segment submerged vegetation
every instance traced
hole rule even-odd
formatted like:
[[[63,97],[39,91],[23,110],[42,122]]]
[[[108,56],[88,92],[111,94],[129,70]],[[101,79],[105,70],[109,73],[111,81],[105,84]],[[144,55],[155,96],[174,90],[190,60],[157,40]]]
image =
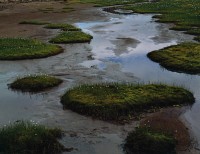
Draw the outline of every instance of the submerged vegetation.
[[[199,35],[200,27],[200,5],[199,0],[159,0],[161,1],[150,3],[143,3],[137,4],[130,6],[128,6],[122,7],[126,9],[133,10],[134,12],[143,13],[159,13],[163,14],[154,16],[161,22],[168,22],[175,23],[175,27],[171,29],[187,31],[188,33],[192,30],[193,31],[193,35],[197,36],[196,40],[199,40],[200,34]]]
[[[55,55],[60,53],[64,50],[60,47],[56,45],[46,44],[41,42],[37,40],[26,39],[20,38],[0,38],[0,47],[1,45],[0,52],[0,60],[18,60],[27,59],[42,58]]]
[[[157,131],[150,130],[149,128],[143,127],[138,127],[137,129],[132,132],[128,134],[128,135],[125,142],[124,149],[125,150],[127,154],[133,154],[131,153],[138,154],[175,154],[176,152],[175,150],[176,142],[175,138],[172,135]]]
[[[10,87],[10,88],[23,91],[26,92],[35,92],[40,91],[57,86],[62,83],[62,80],[57,78],[45,75],[37,75],[33,76],[29,76],[15,80],[14,82],[9,85]]]
[[[44,127],[46,126],[39,125],[35,123],[19,121],[4,127],[0,128],[0,153],[11,154],[11,153],[16,154],[28,154],[26,153],[33,154],[47,154],[51,153],[52,154],[56,154],[60,153],[65,150],[64,146],[60,144],[60,143],[56,140],[61,138],[62,136],[62,132],[60,129],[56,128],[52,129]]]
[[[52,29],[60,29],[64,31],[78,31],[82,30],[72,25],[63,23],[52,23],[47,25],[46,24],[45,28]]]
[[[172,71],[188,73],[189,74],[199,74],[200,72],[200,44],[196,43],[183,43],[181,44],[172,46],[159,50],[148,53],[148,55],[147,56],[152,60],[159,63],[162,66]]]
[[[55,37],[50,40],[51,43],[79,43],[90,42],[93,37],[90,35],[80,31],[66,31],[68,32],[63,32],[59,34],[59,35]]]
[[[108,120],[115,120],[126,119],[132,116],[134,116],[151,109],[170,106],[177,105],[190,104],[194,102],[194,98],[192,94],[188,91],[182,88],[178,87],[170,86],[159,84],[160,85],[155,84],[143,85],[135,85],[119,84],[116,83],[112,84],[103,84],[87,85],[83,85],[74,88],[66,92],[61,98],[61,102],[66,109],[70,109],[77,112],[81,114],[92,116],[99,119]]]

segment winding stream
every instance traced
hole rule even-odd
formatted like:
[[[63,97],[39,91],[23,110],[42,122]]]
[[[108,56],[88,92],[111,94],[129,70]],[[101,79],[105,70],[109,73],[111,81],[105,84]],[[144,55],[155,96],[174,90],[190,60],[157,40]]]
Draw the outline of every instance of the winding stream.
[[[108,82],[112,81],[125,82],[144,82],[146,83],[159,82],[182,86],[190,90],[194,93],[197,102],[183,115],[187,121],[191,125],[191,129],[198,142],[200,143],[200,89],[200,75],[190,75],[168,71],[150,60],[145,56],[148,52],[185,41],[191,41],[193,37],[179,32],[169,30],[170,25],[157,23],[152,18],[153,14],[144,15],[140,14],[126,15],[117,15],[98,11],[105,16],[105,20],[97,21],[96,20],[76,22],[75,24],[86,32],[90,33],[94,37],[90,44],[83,44],[63,45],[65,52],[55,56],[43,59],[16,61],[0,61],[0,96],[1,100],[0,105],[0,116],[1,126],[13,121],[24,119],[25,120],[33,120],[51,126],[58,126],[63,128],[67,135],[62,141],[65,145],[78,149],[71,152],[73,154],[103,154],[122,154],[123,152],[121,147],[126,134],[138,123],[133,121],[130,125],[120,126],[82,116],[68,110],[63,111],[60,102],[60,96],[68,89],[76,85],[85,83]],[[7,84],[11,83],[18,76],[23,76],[28,74],[41,73],[56,75],[66,81],[60,86],[51,90],[41,93],[32,95],[19,93],[12,91],[7,88]]]

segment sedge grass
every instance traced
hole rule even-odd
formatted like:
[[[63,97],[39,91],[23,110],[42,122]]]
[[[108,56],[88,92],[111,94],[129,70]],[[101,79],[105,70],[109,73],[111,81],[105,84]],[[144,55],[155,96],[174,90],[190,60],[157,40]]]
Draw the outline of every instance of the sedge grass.
[[[63,32],[59,34],[55,37],[50,40],[51,43],[81,43],[90,42],[93,37],[90,35],[80,31],[65,31],[67,32]]]
[[[19,78],[9,85],[9,87],[13,89],[18,90],[25,92],[36,92],[44,90],[57,86],[62,83],[62,80],[51,76],[45,75],[30,75],[32,76],[27,76],[23,78]]]
[[[18,60],[29,59],[42,58],[52,56],[60,53],[64,50],[60,47],[56,45],[46,44],[37,40],[28,39],[18,38],[0,38],[0,47],[1,45],[0,52],[0,60]]]
[[[188,42],[189,43],[184,43],[167,47],[156,51],[153,51],[147,54],[148,57],[152,60],[159,63],[160,65],[169,70],[173,71],[186,73],[191,74],[199,74],[200,72],[200,44],[196,43],[192,43]]]
[[[176,141],[174,137],[170,134],[167,134],[163,132],[155,131],[148,129],[150,128],[143,127],[139,127],[135,130],[129,133],[125,141],[124,149],[127,154],[133,154],[131,153],[138,154],[174,154],[176,153],[175,149],[176,145]]]
[[[120,84],[115,83],[113,84],[105,84],[83,85],[79,86],[72,89],[66,92],[61,98],[61,102],[65,109],[70,109],[81,114],[104,120],[113,120],[120,121],[120,119],[128,119],[129,117],[136,116],[148,110],[176,105],[181,105],[190,104],[194,103],[194,98],[191,92],[179,87],[169,86],[161,84],[138,85],[134,85]]]
[[[56,128],[52,129],[35,123],[29,122],[20,121],[18,122],[13,123],[15,124],[10,124],[1,128],[0,129],[0,153],[9,154],[50,154],[48,153],[54,154],[58,154],[65,150],[64,146],[59,143],[57,139],[60,139],[62,136],[62,132],[60,129]]]

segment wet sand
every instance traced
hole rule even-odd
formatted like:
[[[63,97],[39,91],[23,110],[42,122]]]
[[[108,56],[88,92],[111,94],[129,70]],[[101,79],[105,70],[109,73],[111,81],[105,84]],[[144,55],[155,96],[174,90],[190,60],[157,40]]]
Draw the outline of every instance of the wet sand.
[[[95,37],[90,44],[77,44],[61,45],[65,50],[65,52],[55,56],[43,59],[15,61],[0,61],[0,95],[1,101],[0,106],[0,117],[1,125],[20,119],[29,120],[33,120],[52,127],[60,127],[64,130],[66,135],[61,142],[68,147],[76,148],[69,153],[76,154],[101,154],[99,153],[109,154],[113,153],[118,154],[123,154],[122,146],[127,133],[131,131],[138,123],[138,121],[133,121],[129,124],[123,125],[118,125],[93,119],[75,113],[69,110],[63,110],[60,101],[60,96],[68,89],[74,86],[86,83],[109,82],[157,82],[174,83],[178,79],[179,75],[171,75],[168,71],[164,70],[149,60],[145,56],[147,52],[187,40],[192,40],[192,36],[184,34],[180,32],[168,31],[169,25],[157,23],[153,22],[152,15],[141,15],[137,14],[131,15],[117,15],[104,12],[100,9],[91,7],[91,5],[73,4],[69,7],[73,7],[75,11],[68,13],[44,13],[37,10],[54,7],[54,10],[61,10],[65,5],[59,2],[35,2],[31,3],[17,4],[10,9],[6,9],[0,12],[0,37],[21,37],[36,38],[45,41],[57,34],[59,30],[48,30],[43,28],[43,26],[29,25],[18,25],[19,22],[25,20],[41,20],[53,22],[65,22],[74,24]],[[15,77],[31,74],[37,74],[42,73],[54,75],[64,80],[63,84],[51,90],[32,95],[15,92],[7,89],[7,85],[17,78]],[[192,79],[192,84],[198,83],[200,77],[196,77],[196,79]],[[184,75],[181,81],[187,80],[188,76]],[[190,112],[193,110],[187,110],[186,115]],[[185,86],[190,89],[191,84]],[[185,82],[177,82],[177,84],[182,84]],[[164,71],[165,78],[161,75]],[[182,129],[187,129],[182,124]],[[171,77],[171,81],[165,79]],[[185,153],[191,153],[188,149]],[[179,118],[179,114],[174,118]],[[193,92],[198,89],[192,89]],[[198,96],[197,92],[194,96]]]

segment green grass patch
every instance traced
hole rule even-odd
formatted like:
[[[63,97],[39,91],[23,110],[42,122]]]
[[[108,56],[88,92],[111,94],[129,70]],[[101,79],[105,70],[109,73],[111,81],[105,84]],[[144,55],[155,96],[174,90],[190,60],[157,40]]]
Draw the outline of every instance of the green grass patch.
[[[0,38],[0,47],[1,45],[0,52],[0,60],[20,60],[27,59],[42,58],[52,56],[60,53],[64,50],[60,47],[56,45],[46,44],[41,42],[37,40],[26,39],[20,38]]]
[[[95,4],[96,7],[108,6],[119,5],[133,4],[139,2],[144,2],[147,0],[124,0],[126,1],[122,0],[79,0],[79,2],[84,3],[90,3]]]
[[[159,84],[160,85],[155,84],[143,85],[134,85],[120,84],[115,83],[111,84],[103,84],[87,85],[83,85],[74,88],[66,92],[61,98],[61,102],[66,109],[70,109],[81,114],[88,115],[99,119],[106,120],[114,120],[118,121],[121,119],[127,119],[133,116],[137,116],[141,113],[145,112],[152,109],[176,105],[190,104],[194,102],[194,98],[192,94],[188,91],[182,88],[178,87],[170,86]]]
[[[0,128],[0,153],[9,154],[38,154],[47,154],[51,153],[52,154],[56,154],[60,153],[66,149],[56,140],[61,138],[62,136],[62,132],[61,130],[57,128],[51,129],[41,125],[36,124],[36,123],[27,122],[19,121],[21,122],[16,122],[7,126]]]
[[[72,25],[63,23],[52,23],[47,25],[46,24],[45,28],[50,29],[60,29],[64,31],[78,31],[82,30]]]
[[[155,17],[158,17],[158,21],[163,22],[171,22],[176,24],[177,25],[173,28],[171,29],[180,30],[184,30],[189,31],[195,29],[200,29],[200,5],[199,0],[160,0],[160,1],[152,3],[148,3],[138,4],[132,6],[128,6],[122,7],[129,10],[133,10],[134,12],[143,13],[159,13],[163,14]]]
[[[132,153],[137,154],[175,154],[176,152],[175,150],[176,142],[175,138],[171,135],[161,132],[149,130],[148,128],[137,127],[135,131],[133,131],[130,133],[128,135],[125,142],[124,149],[128,154]]]
[[[59,35],[55,37],[50,40],[51,43],[79,43],[90,42],[93,37],[90,35],[80,31],[65,31],[67,32],[63,32],[59,34]]]
[[[16,90],[20,90],[24,92],[35,92],[40,91],[51,88],[57,86],[62,83],[62,80],[51,76],[43,75],[32,75],[34,76],[29,76],[15,80],[14,82],[9,85],[10,87],[11,88]]]
[[[45,25],[50,23],[48,22],[40,21],[34,20],[31,20],[27,21],[23,21],[18,24],[24,24],[37,25]]]
[[[182,43],[182,44],[170,46],[170,47],[163,48],[163,49],[151,52],[146,55],[152,60],[159,63],[162,66],[169,70],[178,72],[182,72],[190,74],[199,74],[200,72],[200,44],[196,43]]]

